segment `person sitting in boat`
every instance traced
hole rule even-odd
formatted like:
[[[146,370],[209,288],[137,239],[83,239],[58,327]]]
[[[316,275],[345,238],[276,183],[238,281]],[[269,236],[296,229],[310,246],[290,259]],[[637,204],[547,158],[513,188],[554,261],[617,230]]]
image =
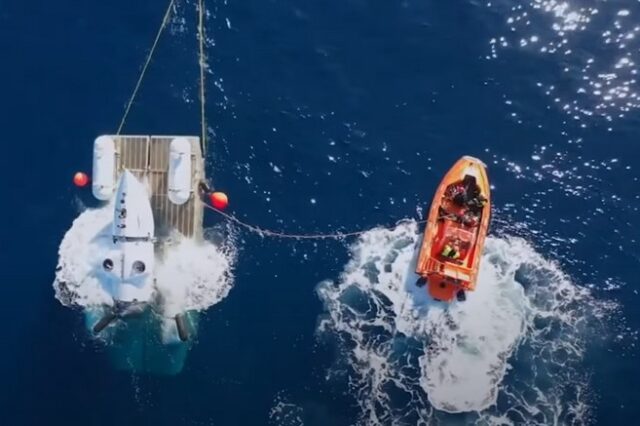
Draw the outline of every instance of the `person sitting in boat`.
[[[487,199],[481,194],[479,194],[475,197],[474,197],[467,202],[467,205],[468,211],[478,215],[481,213],[487,202]]]
[[[466,194],[467,190],[464,184],[464,180],[460,180],[453,183],[448,186],[445,191],[445,197],[450,200],[452,200],[455,204],[459,206],[463,206],[465,202],[466,198]]]
[[[442,221],[446,219],[455,222],[460,223],[467,227],[471,228],[478,227],[480,220],[480,212],[474,210],[470,207],[465,210],[463,214],[450,213],[441,207],[439,213],[438,220]]]
[[[469,228],[473,228],[478,226],[480,221],[479,214],[478,212],[475,212],[470,208],[465,211],[466,212],[462,215],[461,222],[464,226],[465,226]]]
[[[475,213],[479,213],[487,202],[487,199],[481,194],[481,190],[476,181],[476,177],[469,175],[465,175],[463,179],[449,185],[445,191],[445,196],[453,201],[453,203],[460,207],[466,207]]]
[[[447,219],[456,222],[460,222],[462,217],[455,213],[449,212],[445,209],[442,207],[440,207],[439,210],[438,220],[442,221],[443,220]]]
[[[444,245],[441,255],[446,258],[455,260],[459,259],[460,255],[460,247],[458,241],[454,240]]]
[[[477,185],[475,177],[466,175],[463,182],[466,188],[466,196],[464,205],[468,208],[471,213],[479,215],[486,204],[487,200],[482,194],[480,187]],[[464,182],[465,179],[468,182]]]

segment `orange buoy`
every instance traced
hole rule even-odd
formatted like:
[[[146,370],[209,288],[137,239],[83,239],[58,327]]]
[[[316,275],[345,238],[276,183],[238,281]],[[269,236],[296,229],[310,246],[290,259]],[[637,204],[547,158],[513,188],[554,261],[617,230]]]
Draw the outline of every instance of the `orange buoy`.
[[[227,207],[229,203],[228,198],[226,194],[222,192],[215,192],[210,195],[210,199],[211,203],[216,209],[223,210]]]
[[[78,187],[82,187],[86,186],[89,182],[89,178],[87,174],[82,172],[78,172],[74,174],[73,180],[74,184]]]

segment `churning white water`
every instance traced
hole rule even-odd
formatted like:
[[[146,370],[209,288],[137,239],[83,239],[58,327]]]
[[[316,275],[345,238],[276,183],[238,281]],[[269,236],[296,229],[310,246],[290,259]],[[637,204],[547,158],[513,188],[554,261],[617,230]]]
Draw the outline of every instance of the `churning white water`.
[[[579,366],[587,343],[587,331],[615,306],[594,299],[586,290],[573,284],[557,265],[543,258],[525,240],[512,238],[488,238],[476,292],[468,293],[466,302],[448,305],[430,300],[425,289],[415,287],[415,247],[420,238],[416,223],[408,222],[393,230],[375,229],[364,234],[350,249],[352,258],[337,281],[320,283],[317,290],[326,311],[320,322],[319,334],[337,342],[341,354],[328,377],[348,377],[348,384],[360,407],[362,424],[426,424],[444,413],[477,412],[474,421],[500,422],[508,411],[517,410],[521,418],[532,423],[547,424],[571,411],[574,417],[588,416],[588,382]],[[510,400],[507,409],[497,407],[500,393]],[[522,359],[517,363],[514,354]],[[526,384],[518,383],[519,376]],[[550,380],[550,374],[559,375]]]
[[[193,310],[202,311],[217,303],[226,297],[233,285],[232,271],[236,254],[232,241],[222,245],[182,238],[176,240],[165,248],[164,252],[156,261],[155,277],[164,316],[173,318],[177,313]],[[106,305],[111,305],[113,301],[104,286],[102,263],[111,245],[111,225],[113,214],[113,205],[107,205],[100,208],[86,210],[77,217],[63,239],[59,249],[59,259],[54,286],[56,297],[63,305],[93,309]]]

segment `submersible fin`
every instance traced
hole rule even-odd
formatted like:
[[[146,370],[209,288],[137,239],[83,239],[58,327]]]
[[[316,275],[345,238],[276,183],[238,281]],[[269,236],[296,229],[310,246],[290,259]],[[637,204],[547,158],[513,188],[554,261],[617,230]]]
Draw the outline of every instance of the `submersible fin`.
[[[96,334],[100,333],[103,330],[112,322],[117,318],[117,315],[112,311],[103,316],[93,328],[93,332]]]
[[[178,332],[179,337],[182,342],[187,341],[189,338],[189,334],[187,322],[186,318],[184,314],[178,314],[175,316],[175,320]]]

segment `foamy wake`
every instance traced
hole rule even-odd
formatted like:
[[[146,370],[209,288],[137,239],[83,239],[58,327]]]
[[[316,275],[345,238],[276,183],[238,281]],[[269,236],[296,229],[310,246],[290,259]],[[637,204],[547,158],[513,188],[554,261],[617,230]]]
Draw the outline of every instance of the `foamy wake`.
[[[319,324],[319,336],[334,339],[342,351],[328,378],[348,377],[349,386],[361,409],[360,423],[365,424],[426,424],[449,413],[478,412],[468,422],[550,424],[571,418],[585,420],[589,414],[589,396],[587,376],[581,363],[589,335],[598,335],[600,319],[616,307],[596,300],[585,290],[572,284],[556,265],[544,259],[525,240],[509,238],[488,238],[482,262],[477,291],[468,294],[467,301],[449,306],[429,300],[424,289],[415,288],[415,247],[418,239],[416,223],[405,223],[394,230],[375,229],[364,234],[351,248],[352,259],[347,265],[338,282],[322,282],[317,290],[327,312]]]
[[[182,238],[169,245],[156,261],[156,281],[164,316],[171,317],[180,312],[192,310],[202,311],[224,299],[231,289],[233,282],[232,270],[235,259],[235,251],[232,243],[217,245],[207,241],[201,242]],[[75,220],[63,239],[59,249],[59,260],[54,283],[56,298],[65,306],[95,309],[101,306],[113,304],[112,299],[101,283],[102,264],[111,243],[111,225],[113,213],[113,205],[108,205],[101,208],[84,210]]]

